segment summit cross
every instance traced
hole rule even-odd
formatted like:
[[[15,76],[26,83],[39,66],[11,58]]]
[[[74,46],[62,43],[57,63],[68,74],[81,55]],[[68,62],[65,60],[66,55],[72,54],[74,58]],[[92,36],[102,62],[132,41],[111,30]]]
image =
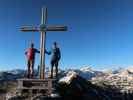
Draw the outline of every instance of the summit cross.
[[[49,31],[67,31],[67,26],[62,26],[64,25],[58,26],[47,26],[46,21],[47,23],[47,8],[45,7],[46,8],[42,8],[42,14],[41,23],[39,27],[29,26],[22,26],[20,29],[21,31],[26,32],[40,32],[40,69],[39,73],[40,71],[39,75],[40,79],[45,79],[45,52],[46,38],[46,32]]]

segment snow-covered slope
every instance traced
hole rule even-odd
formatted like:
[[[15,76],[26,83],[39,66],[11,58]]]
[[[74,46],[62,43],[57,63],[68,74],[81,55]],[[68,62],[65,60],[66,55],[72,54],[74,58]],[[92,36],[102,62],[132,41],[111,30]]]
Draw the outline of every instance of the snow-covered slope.
[[[75,72],[76,73],[80,76],[86,79],[87,80],[89,80],[94,77],[103,75],[104,73],[101,71],[96,71],[87,66],[83,67],[79,68],[81,69],[70,69],[63,71],[64,70],[60,71],[60,76],[63,77],[67,75],[67,73],[71,72]]]
[[[25,70],[24,72],[24,70],[20,70],[16,69],[16,70],[7,71],[3,71],[3,73],[1,70],[0,75],[0,81],[4,81],[15,80],[19,78],[24,77]]]
[[[106,73],[102,76],[93,77],[91,80],[93,84],[95,84],[99,85],[99,82],[101,86],[101,83],[104,84],[112,86],[117,88],[121,91],[123,92],[124,91],[129,91],[129,89],[132,93],[133,91],[133,68],[131,67],[132,68],[127,68],[123,69],[125,68],[118,70],[116,71],[118,72],[112,73],[104,72]]]

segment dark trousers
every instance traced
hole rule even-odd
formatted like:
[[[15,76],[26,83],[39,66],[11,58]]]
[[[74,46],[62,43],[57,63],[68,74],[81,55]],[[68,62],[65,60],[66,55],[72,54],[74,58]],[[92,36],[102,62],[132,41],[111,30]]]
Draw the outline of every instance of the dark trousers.
[[[28,70],[27,77],[28,78],[33,78],[34,74],[34,59],[32,60],[28,60],[27,65]]]
[[[58,73],[58,62],[60,61],[56,60],[52,60],[54,61],[51,61],[51,78],[53,78],[53,67],[55,67],[56,77],[57,79]]]

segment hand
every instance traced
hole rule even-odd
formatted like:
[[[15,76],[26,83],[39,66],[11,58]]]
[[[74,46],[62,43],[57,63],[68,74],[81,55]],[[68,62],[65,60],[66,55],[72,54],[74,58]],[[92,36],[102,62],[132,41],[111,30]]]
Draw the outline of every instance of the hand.
[[[49,51],[48,53],[47,51],[46,54],[50,55]]]
[[[25,52],[25,55],[27,55],[27,52]]]

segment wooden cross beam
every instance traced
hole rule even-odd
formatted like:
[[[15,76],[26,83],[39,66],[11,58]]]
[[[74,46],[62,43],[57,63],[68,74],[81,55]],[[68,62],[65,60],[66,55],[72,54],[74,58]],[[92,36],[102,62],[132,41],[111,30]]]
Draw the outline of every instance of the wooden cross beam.
[[[20,28],[21,31],[26,32],[40,32],[40,79],[45,79],[45,52],[44,54],[45,50],[46,38],[46,32],[49,31],[67,31],[67,27],[65,26],[48,26],[46,25],[47,17],[47,8],[45,7],[46,8],[42,8],[42,14],[41,25],[39,27],[29,26],[24,26]]]

